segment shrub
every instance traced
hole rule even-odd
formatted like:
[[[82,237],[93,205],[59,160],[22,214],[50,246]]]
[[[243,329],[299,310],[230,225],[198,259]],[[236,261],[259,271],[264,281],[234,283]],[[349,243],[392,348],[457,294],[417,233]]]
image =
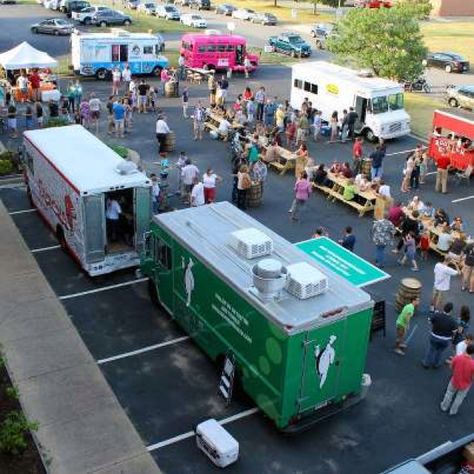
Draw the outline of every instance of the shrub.
[[[45,128],[58,127],[69,125],[70,125],[70,123],[67,118],[63,117],[52,117],[54,118],[49,118],[46,122],[44,126]]]
[[[19,393],[17,388],[12,386],[6,387],[5,392],[5,393],[9,398],[14,399],[18,399],[19,397]]]
[[[125,147],[120,145],[112,144],[108,144],[109,148],[110,148],[122,158],[125,159],[128,157],[128,149]]]
[[[26,449],[27,443],[25,436],[29,431],[36,431],[38,428],[38,422],[28,422],[24,414],[18,411],[9,412],[0,426],[0,450],[8,454],[17,455]]]
[[[11,174],[14,170],[14,166],[13,162],[9,159],[0,159],[0,176]]]

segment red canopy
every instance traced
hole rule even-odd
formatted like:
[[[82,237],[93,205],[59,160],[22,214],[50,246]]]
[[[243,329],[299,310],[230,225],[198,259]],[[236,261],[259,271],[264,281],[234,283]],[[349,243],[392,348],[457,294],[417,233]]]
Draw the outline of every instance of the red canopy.
[[[458,136],[464,137],[474,141],[474,114],[470,112],[454,109],[443,109],[434,111],[433,124],[433,129],[438,128],[446,129],[454,133]]]

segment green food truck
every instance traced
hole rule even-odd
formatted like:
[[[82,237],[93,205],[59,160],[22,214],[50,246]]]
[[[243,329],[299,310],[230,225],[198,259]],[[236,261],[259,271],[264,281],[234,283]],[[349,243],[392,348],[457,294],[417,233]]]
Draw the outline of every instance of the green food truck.
[[[323,270],[315,260],[287,241],[229,203],[222,202],[154,216],[141,262],[142,271],[150,278],[150,290],[159,303],[213,360],[224,365],[224,361],[232,360],[239,385],[280,430],[297,431],[364,398],[370,384],[370,377],[364,373],[373,305],[369,295],[329,270]]]

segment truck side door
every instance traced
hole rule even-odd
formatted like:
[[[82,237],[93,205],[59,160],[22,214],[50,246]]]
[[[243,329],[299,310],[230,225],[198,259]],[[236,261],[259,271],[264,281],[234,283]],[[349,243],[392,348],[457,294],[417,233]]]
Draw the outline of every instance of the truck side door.
[[[151,188],[147,187],[134,189],[134,201],[135,227],[134,244],[136,251],[140,254],[143,250],[146,231],[149,229],[151,217]]]
[[[106,240],[105,219],[105,209],[104,194],[92,195],[83,197],[83,216],[84,230],[83,228],[85,256],[86,263],[90,264],[100,262],[105,259],[105,244]]]
[[[155,264],[156,264],[153,277],[153,281],[156,286],[157,293],[160,304],[165,308],[170,315],[173,315],[174,311],[173,270],[173,257],[171,243],[166,240],[163,235],[154,235],[151,244],[151,251]]]

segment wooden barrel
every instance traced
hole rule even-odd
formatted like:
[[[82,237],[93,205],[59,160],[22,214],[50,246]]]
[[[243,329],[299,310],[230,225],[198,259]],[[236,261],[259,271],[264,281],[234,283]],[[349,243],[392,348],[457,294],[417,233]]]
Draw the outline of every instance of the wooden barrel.
[[[168,97],[177,97],[178,95],[178,82],[174,81],[167,81],[165,84],[165,96]]]
[[[420,281],[414,278],[404,278],[401,282],[396,298],[395,305],[398,312],[400,312],[405,305],[411,302],[412,298],[416,297],[420,298],[421,296],[422,285]]]
[[[251,187],[247,191],[247,206],[251,208],[255,208],[260,206],[262,202],[263,192],[263,187],[262,182],[252,182]]]
[[[166,137],[163,146],[162,152],[171,152],[175,150],[175,140],[176,142],[175,133],[171,132],[166,135]]]
[[[366,175],[369,180],[371,179],[371,174],[372,160],[367,158],[366,158],[362,160],[361,167],[361,172]]]

